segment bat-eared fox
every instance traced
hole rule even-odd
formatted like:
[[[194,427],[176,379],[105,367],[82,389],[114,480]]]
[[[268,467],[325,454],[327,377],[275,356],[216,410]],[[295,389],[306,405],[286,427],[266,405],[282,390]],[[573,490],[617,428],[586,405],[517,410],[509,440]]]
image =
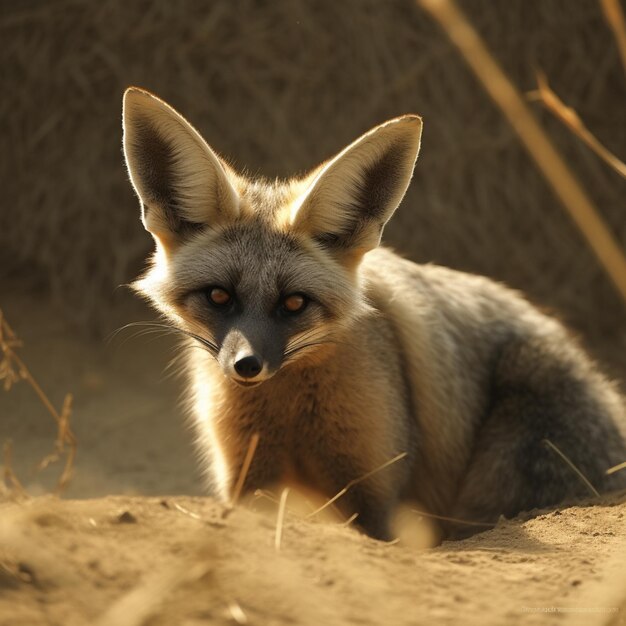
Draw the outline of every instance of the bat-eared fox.
[[[142,204],[142,222],[157,244],[149,270],[133,285],[189,343],[202,348],[187,351],[185,365],[199,450],[213,493],[225,500],[231,498],[253,435],[259,433],[258,446],[243,486],[244,493],[282,484],[296,484],[327,499],[352,484],[335,506],[372,538],[392,539],[392,519],[399,506],[414,503],[433,515],[485,523],[589,493],[580,472],[599,492],[625,487],[626,471],[607,475],[606,469],[626,460],[626,420],[623,400],[559,322],[536,309],[517,293],[488,279],[432,265],[418,265],[379,245],[383,228],[400,203],[410,183],[420,144],[422,121],[417,115],[403,115],[377,126],[305,176],[281,182],[244,177],[218,156],[180,114],[147,91],[130,87],[123,98],[124,151],[130,178]],[[464,532],[453,525],[443,532],[453,535]],[[405,457],[374,472],[402,452]]]

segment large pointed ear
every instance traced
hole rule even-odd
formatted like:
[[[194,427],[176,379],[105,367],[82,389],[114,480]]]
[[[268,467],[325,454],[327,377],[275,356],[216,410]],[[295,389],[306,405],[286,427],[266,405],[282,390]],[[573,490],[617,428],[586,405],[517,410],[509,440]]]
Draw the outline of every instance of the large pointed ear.
[[[173,245],[188,233],[207,225],[221,223],[235,218],[239,210],[238,196],[228,177],[227,167],[210,148],[195,129],[175,110],[149,92],[132,87],[124,93],[123,107],[124,153],[131,181],[142,203],[142,220],[146,229],[165,245]]]
[[[298,231],[305,232],[327,247],[356,256],[362,255],[379,244],[383,228],[401,201],[410,182],[419,149],[422,125],[421,118],[415,115],[406,115],[386,122],[366,133],[313,173],[310,183],[304,192],[291,207],[290,226]]]

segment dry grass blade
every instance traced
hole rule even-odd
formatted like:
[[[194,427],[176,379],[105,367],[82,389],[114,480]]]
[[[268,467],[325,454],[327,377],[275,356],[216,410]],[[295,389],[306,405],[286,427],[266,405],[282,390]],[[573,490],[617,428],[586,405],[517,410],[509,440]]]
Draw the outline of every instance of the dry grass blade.
[[[248,624],[248,619],[245,613],[239,604],[235,601],[228,602],[228,610],[230,615],[234,621],[238,624]]]
[[[591,483],[584,475],[572,462],[559,448],[548,439],[545,439],[541,441],[555,452],[576,474],[581,480],[593,495],[599,497],[600,495],[599,493]]]
[[[495,525],[495,523],[473,521],[439,515],[425,512],[420,510],[414,509],[410,509],[412,512],[424,517],[431,518],[444,521],[472,526],[489,528],[493,528]]]
[[[351,515],[351,516],[341,523],[342,526],[348,526],[358,518],[358,511]]]
[[[609,475],[615,473],[624,469],[626,469],[626,461],[607,469],[605,474]]]
[[[333,497],[327,501],[321,506],[311,513],[306,516],[310,518],[315,516],[330,506],[349,491],[350,488],[367,479],[398,461],[407,456],[407,452],[403,452],[362,476],[351,481]]]
[[[239,499],[257,447],[260,438],[259,433],[254,433],[251,438],[249,446],[236,484],[233,493],[231,501],[223,513],[223,517],[229,515],[236,505]]]
[[[540,101],[545,107],[577,136],[606,163],[622,176],[626,178],[626,164],[603,146],[584,124],[575,110],[567,106],[549,86],[547,78],[543,72],[537,72],[538,89],[527,94],[529,99]]]
[[[619,51],[624,71],[626,72],[626,22],[619,0],[600,0],[601,5],[607,22],[613,31],[614,35]]]
[[[416,0],[417,4],[430,13],[440,24],[488,93],[507,119],[523,144],[585,238],[626,304],[626,257],[587,194],[533,116],[521,95],[502,70],[486,47],[483,41],[453,0]]]
[[[254,500],[263,499],[269,500],[275,504],[279,504],[279,499],[272,493],[266,490],[261,489],[257,489],[254,493]]]
[[[202,517],[196,513],[188,509],[177,503],[174,503],[173,505],[175,509],[184,514],[192,518],[193,519],[201,521]]]
[[[72,408],[72,394],[66,394],[60,414],[56,409],[48,397],[28,369],[23,361],[14,350],[21,345],[15,333],[6,320],[1,309],[0,311],[0,348],[2,359],[0,363],[0,380],[4,380],[5,390],[9,390],[13,384],[22,380],[26,381],[35,392],[43,405],[57,423],[57,433],[54,452],[43,459],[38,465],[38,470],[44,469],[50,464],[57,461],[65,454],[66,458],[64,467],[60,477],[57,482],[56,492],[61,493],[67,485],[71,478],[77,445],[77,440],[70,426],[70,419]]]
[[[286,508],[286,503],[289,492],[289,488],[284,488],[281,494],[278,510],[276,527],[275,538],[275,549],[277,552],[280,551],[281,546],[282,534],[285,512]]]
[[[4,442],[3,449],[4,464],[3,473],[4,483],[7,488],[19,497],[26,497],[28,494],[17,477],[12,468],[12,440],[8,440]]]

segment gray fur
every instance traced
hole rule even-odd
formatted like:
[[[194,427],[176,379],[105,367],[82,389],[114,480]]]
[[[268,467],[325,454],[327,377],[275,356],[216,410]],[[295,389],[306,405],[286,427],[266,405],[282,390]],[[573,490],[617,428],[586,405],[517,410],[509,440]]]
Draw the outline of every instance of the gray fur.
[[[230,498],[253,433],[260,434],[259,446],[243,487],[247,491],[293,482],[327,498],[402,452],[407,457],[353,486],[337,503],[345,515],[358,514],[356,523],[373,538],[391,538],[390,521],[399,503],[414,503],[436,515],[492,523],[499,517],[585,495],[583,482],[544,441],[549,440],[602,492],[626,486],[626,472],[607,476],[606,469],[626,459],[626,420],[622,398],[560,324],[531,306],[521,295],[487,279],[434,266],[418,266],[375,244],[408,183],[419,144],[420,121],[413,115],[375,128],[331,161],[330,188],[321,166],[306,178],[284,182],[249,181],[211,159],[211,185],[228,191],[229,216],[206,208],[206,222],[190,232],[167,233],[173,212],[205,206],[195,187],[179,177],[175,185],[157,184],[176,196],[168,205],[153,204],[157,250],[151,270],[135,285],[170,321],[205,349],[191,351],[185,366],[192,384],[189,395],[203,463],[212,489],[224,499]],[[125,118],[125,132],[138,142],[133,116],[147,98],[157,136],[177,114],[151,96],[135,90],[126,95],[134,101]],[[181,136],[167,135],[179,170],[194,176],[199,145],[188,122],[179,123]],[[154,185],[133,162],[135,152],[146,158],[142,144],[125,150],[133,181],[141,197]],[[233,365],[241,355],[255,355],[263,362],[263,370],[248,381],[240,379]],[[350,197],[339,185],[344,174],[354,189],[354,203],[324,207],[334,191]],[[281,308],[286,295],[305,294],[309,305],[294,317]],[[216,286],[233,295],[227,308],[214,307],[206,296]],[[168,154],[159,138],[159,158],[167,162]],[[193,145],[194,158],[186,159],[186,144]],[[464,532],[450,524],[448,533]]]

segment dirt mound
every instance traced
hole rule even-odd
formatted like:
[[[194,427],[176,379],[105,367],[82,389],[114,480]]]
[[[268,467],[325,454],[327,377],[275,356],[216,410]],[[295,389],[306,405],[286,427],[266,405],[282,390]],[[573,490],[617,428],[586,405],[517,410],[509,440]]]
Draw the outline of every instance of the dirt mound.
[[[557,612],[560,624],[623,624],[626,587],[624,524],[626,520],[626,503],[623,499],[603,506],[583,506],[556,511],[525,521],[501,521],[495,529],[459,542],[449,542],[428,551],[373,541],[344,526],[307,522],[286,513],[279,552],[275,548],[276,520],[238,507],[225,519],[222,507],[209,498],[146,498],[110,497],[96,500],[66,501],[44,496],[21,504],[5,502],[0,512],[0,625],[13,626],[46,624],[116,626],[218,624],[497,624],[508,623],[553,624]]]

